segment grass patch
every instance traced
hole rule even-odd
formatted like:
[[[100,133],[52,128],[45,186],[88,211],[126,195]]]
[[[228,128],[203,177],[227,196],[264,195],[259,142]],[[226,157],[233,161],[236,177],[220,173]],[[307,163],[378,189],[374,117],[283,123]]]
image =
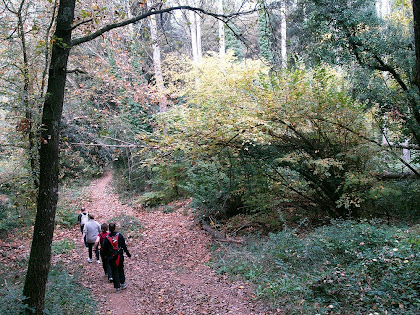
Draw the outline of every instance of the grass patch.
[[[341,221],[317,229],[303,237],[297,236],[293,230],[286,230],[275,234],[271,234],[265,240],[250,238],[244,247],[217,248],[214,252],[213,265],[219,273],[226,273],[244,278],[254,284],[256,296],[271,301],[276,307],[280,307],[288,314],[366,314],[370,313],[389,314],[415,314],[420,306],[419,292],[420,280],[418,272],[420,265],[418,254],[420,246],[419,231],[415,229],[385,226],[377,223],[358,223],[351,221]]]
[[[68,253],[76,248],[75,242],[71,240],[67,239],[61,239],[63,240],[55,241],[52,244],[52,254],[55,255],[64,254]]]
[[[108,220],[108,224],[112,222],[116,223],[116,231],[121,233],[125,238],[131,238],[138,239],[140,236],[140,231],[142,230],[142,226],[139,220],[138,220],[134,217],[123,214],[120,215],[112,218],[113,219]]]

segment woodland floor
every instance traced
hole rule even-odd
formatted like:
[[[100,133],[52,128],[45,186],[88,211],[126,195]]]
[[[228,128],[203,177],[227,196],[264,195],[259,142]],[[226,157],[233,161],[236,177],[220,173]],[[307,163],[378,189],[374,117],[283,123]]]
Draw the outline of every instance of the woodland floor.
[[[85,205],[89,212],[96,215],[97,222],[102,223],[121,214],[133,216],[142,223],[141,238],[135,239],[127,238],[126,242],[132,258],[125,258],[125,270],[128,288],[116,294],[112,284],[108,282],[100,265],[96,263],[87,263],[88,252],[80,240],[80,231],[75,228],[76,253],[69,264],[76,268],[81,268],[84,281],[83,285],[90,288],[98,305],[100,314],[245,314],[273,314],[280,311],[267,310],[262,303],[256,301],[252,294],[250,285],[244,282],[231,281],[226,277],[215,274],[207,264],[210,258],[209,246],[212,241],[194,220],[188,211],[188,201],[179,204],[176,211],[165,213],[161,210],[151,211],[135,209],[121,203],[117,195],[113,193],[110,185],[112,178],[110,174],[93,182],[89,188],[89,200]],[[62,237],[68,237],[68,232],[57,230],[53,240],[58,240]],[[63,259],[58,256],[53,259]]]

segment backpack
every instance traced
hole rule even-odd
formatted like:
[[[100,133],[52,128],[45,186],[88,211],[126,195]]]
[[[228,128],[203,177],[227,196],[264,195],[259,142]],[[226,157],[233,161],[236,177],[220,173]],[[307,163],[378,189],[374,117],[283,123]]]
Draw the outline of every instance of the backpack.
[[[119,245],[118,239],[119,233],[115,233],[117,234],[113,236],[109,235],[105,237],[109,240],[109,241],[112,247],[111,254],[113,257],[119,254],[119,253],[121,249],[118,245]]]
[[[110,235],[106,236],[106,237],[110,243],[112,248],[110,253],[111,253],[112,258],[115,262],[117,266],[119,265],[120,257],[120,253],[121,249],[119,246],[119,241],[118,236],[119,238],[119,233],[115,233],[117,234],[113,236]]]
[[[99,233],[98,235],[100,239],[100,240],[101,252],[103,249],[104,242],[105,240],[109,234],[108,232],[103,233],[104,232]]]
[[[88,213],[82,213],[81,215],[81,219],[80,223],[82,227],[83,226],[87,223],[88,223],[89,217]]]

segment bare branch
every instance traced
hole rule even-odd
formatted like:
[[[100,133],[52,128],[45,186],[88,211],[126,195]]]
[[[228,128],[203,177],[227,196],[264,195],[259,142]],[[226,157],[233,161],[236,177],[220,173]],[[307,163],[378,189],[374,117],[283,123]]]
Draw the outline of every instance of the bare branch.
[[[150,16],[159,14],[168,13],[177,10],[188,10],[204,14],[213,17],[226,23],[226,22],[235,17],[255,13],[257,9],[244,12],[238,12],[227,15],[219,14],[207,11],[201,8],[194,7],[188,6],[177,6],[158,10],[152,10],[145,13],[129,19],[120,22],[109,24],[103,27],[89,35],[85,36],[72,40],[71,46],[75,46],[92,40],[113,29],[119,28],[136,22],[144,19]]]
[[[85,20],[78,23],[74,25],[71,29],[72,30],[73,30],[80,26],[84,24],[86,24],[93,21],[93,19],[87,19],[89,20]]]
[[[71,73],[82,74],[89,74],[85,71],[77,68],[75,69],[67,70],[67,73]]]

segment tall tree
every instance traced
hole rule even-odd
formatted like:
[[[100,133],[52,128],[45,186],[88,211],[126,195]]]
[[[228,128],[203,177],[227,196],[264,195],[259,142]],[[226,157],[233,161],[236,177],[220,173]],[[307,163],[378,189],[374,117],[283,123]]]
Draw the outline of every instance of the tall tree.
[[[311,53],[313,57],[312,62],[317,62],[321,60],[350,67],[360,66],[357,71],[350,69],[354,75],[365,73],[364,83],[359,84],[358,90],[354,90],[355,95],[369,106],[377,107],[381,118],[385,114],[395,117],[403,127],[401,130],[410,138],[410,142],[418,145],[420,141],[420,82],[417,71],[420,58],[418,47],[418,27],[419,21],[418,0],[412,1],[412,11],[410,1],[399,1],[394,3],[393,10],[399,10],[392,13],[391,17],[384,19],[377,15],[376,1],[366,0],[349,1],[343,0],[333,2],[322,0],[314,2],[305,0],[299,3],[301,12],[305,12],[306,16],[304,23],[305,29],[308,33],[303,39],[306,43],[306,51]],[[411,23],[414,19],[414,41],[413,43]],[[370,84],[366,85],[366,80],[370,80]],[[415,45],[416,54],[412,51]]]
[[[218,22],[219,44],[219,53],[222,58],[225,54],[225,36],[224,25],[223,21],[219,20]],[[223,14],[223,0],[218,0],[217,4],[218,6],[218,14]]]
[[[167,99],[165,93],[164,79],[163,78],[161,60],[161,52],[158,40],[158,31],[156,21],[156,15],[151,15],[149,19],[150,25],[150,31],[152,43],[153,53],[153,65],[155,78],[156,82],[156,86],[158,90],[159,96],[159,112],[167,112]],[[149,0],[148,3],[148,7],[153,7],[153,3]]]
[[[281,65],[284,69],[287,65],[287,47],[286,43],[287,39],[287,33],[286,12],[286,0],[282,0],[280,5],[281,25]]]
[[[194,11],[190,11],[189,14],[189,20],[191,39],[192,53],[193,59],[196,63],[197,62],[201,61],[202,57],[201,31],[201,16],[197,13]],[[195,0],[189,0],[189,5],[191,6],[195,6]]]
[[[177,10],[189,10],[222,18],[226,20],[242,14],[254,12],[254,9],[247,12],[239,12],[221,17],[214,13],[208,12],[200,8],[195,8],[188,6],[178,6],[151,10],[129,19],[104,25],[99,29],[79,38],[72,40],[72,30],[87,23],[83,20],[74,25],[75,0],[60,0],[56,20],[56,25],[52,43],[52,53],[49,68],[49,73],[46,97],[43,106],[39,156],[40,163],[39,188],[37,202],[37,210],[28,267],[23,293],[26,298],[27,305],[33,308],[36,314],[42,314],[44,306],[45,292],[51,256],[51,247],[54,229],[58,195],[59,151],[59,145],[60,125],[63,108],[68,60],[71,48],[94,39],[113,29],[126,26],[147,18],[152,15],[167,13]]]
[[[415,75],[414,82],[420,94],[420,1],[418,0],[413,0],[412,3],[413,7],[414,27],[414,33],[415,53],[416,57],[415,70]],[[419,115],[419,118],[416,118],[420,125],[420,115],[419,113],[420,109],[418,104],[417,107],[417,115]]]
[[[59,148],[59,137],[61,116],[63,106],[68,57],[70,52],[72,25],[74,17],[75,0],[61,0],[59,5],[54,36],[55,40],[52,49],[46,98],[43,109],[41,139],[39,155],[40,165],[39,189],[37,203],[37,211],[27,273],[23,291],[27,304],[35,309],[36,314],[41,314],[44,308],[45,292],[51,257],[51,247],[55,223],[55,218],[58,196]]]

